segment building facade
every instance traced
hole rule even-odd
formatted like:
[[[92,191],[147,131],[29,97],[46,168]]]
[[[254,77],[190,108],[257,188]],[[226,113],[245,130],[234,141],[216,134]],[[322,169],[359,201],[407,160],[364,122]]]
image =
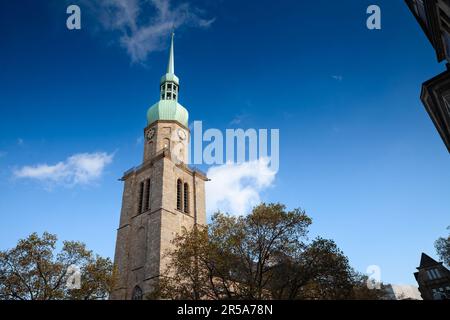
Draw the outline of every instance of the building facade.
[[[421,295],[424,300],[437,300],[450,299],[450,271],[444,266],[442,262],[438,262],[424,253],[422,253],[420,264],[417,268],[418,271],[414,273],[415,278],[418,283]]]
[[[174,35],[172,35],[167,73],[160,80],[160,100],[148,109],[147,116],[147,126],[144,130],[144,150],[143,161],[141,165],[125,172],[121,180],[124,182],[124,188],[119,226],[117,236],[114,262],[117,269],[117,283],[111,295],[111,299],[142,299],[157,287],[160,274],[163,273],[168,262],[165,252],[172,247],[171,240],[185,228],[192,228],[195,224],[206,225],[205,188],[206,175],[197,170],[190,168],[187,164],[190,133],[188,127],[188,112],[179,102],[179,80],[174,71]]]
[[[435,50],[438,63],[447,60],[447,70],[430,80],[425,82],[422,86],[421,99],[428,113],[441,137],[449,152],[450,152],[450,0],[405,0],[408,6]]]

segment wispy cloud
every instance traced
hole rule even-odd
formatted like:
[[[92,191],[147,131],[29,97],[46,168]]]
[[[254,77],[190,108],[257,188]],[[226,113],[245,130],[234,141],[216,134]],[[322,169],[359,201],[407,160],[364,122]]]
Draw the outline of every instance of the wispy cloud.
[[[17,141],[17,145],[19,146],[23,146],[24,144],[24,140],[22,138],[18,138]]]
[[[331,77],[336,80],[340,82],[344,81],[343,80],[343,76],[341,75],[332,75]]]
[[[250,115],[247,113],[243,112],[239,114],[238,114],[230,121],[230,125],[238,125],[243,123],[246,119],[250,118]]]
[[[88,184],[100,178],[104,170],[105,166],[111,163],[114,155],[102,152],[96,153],[83,153],[72,155],[65,160],[51,165],[45,164],[41,164],[29,166],[25,166],[12,172],[16,178],[23,178],[32,179],[44,182],[59,184],[67,186],[73,186],[79,184]]]
[[[142,146],[142,145],[144,141],[144,140],[143,136],[138,136],[140,137],[136,138],[136,146]]]
[[[210,26],[214,22],[214,18],[210,19],[203,18],[204,12],[198,8],[192,7],[189,3],[184,3],[173,5],[170,0],[100,0],[93,2],[85,0],[86,5],[92,9],[105,30],[118,32],[120,37],[118,43],[125,48],[131,59],[135,63],[144,62],[150,53],[164,49],[167,42],[169,33],[175,28],[179,28],[185,26],[205,28]]]
[[[213,167],[208,170],[207,174],[211,181],[206,184],[207,204],[207,210],[209,214],[220,210],[231,214],[242,215],[247,214],[253,206],[257,205],[261,200],[260,196],[261,192],[268,188],[274,183],[276,172],[270,169],[269,162],[266,158],[239,164],[229,163],[219,166]]]

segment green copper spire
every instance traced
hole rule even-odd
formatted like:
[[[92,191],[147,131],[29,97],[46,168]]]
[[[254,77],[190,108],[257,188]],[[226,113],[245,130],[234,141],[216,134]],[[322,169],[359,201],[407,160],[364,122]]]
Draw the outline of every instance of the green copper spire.
[[[177,76],[175,75],[174,58],[174,35],[175,35],[172,31],[171,38],[171,44],[169,54],[169,58],[168,62],[167,71],[165,75],[161,78],[161,84],[163,84],[167,82],[172,82],[176,84],[177,85],[179,84],[179,80]]]
[[[175,75],[174,56],[174,34],[172,31],[171,40],[171,44],[169,53],[169,57],[167,69],[167,73],[161,78],[160,93],[160,101],[152,106],[147,113],[147,117],[148,125],[159,120],[174,120],[186,127],[188,126],[188,112],[182,105],[178,103],[179,85],[179,78]]]

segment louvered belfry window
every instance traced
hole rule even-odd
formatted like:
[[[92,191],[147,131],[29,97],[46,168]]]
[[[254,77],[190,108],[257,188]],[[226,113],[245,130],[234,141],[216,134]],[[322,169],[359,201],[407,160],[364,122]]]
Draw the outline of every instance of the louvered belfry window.
[[[189,186],[186,182],[184,185],[184,211],[185,213],[189,213]]]
[[[179,178],[177,181],[177,209],[181,211],[182,209],[182,182]]]

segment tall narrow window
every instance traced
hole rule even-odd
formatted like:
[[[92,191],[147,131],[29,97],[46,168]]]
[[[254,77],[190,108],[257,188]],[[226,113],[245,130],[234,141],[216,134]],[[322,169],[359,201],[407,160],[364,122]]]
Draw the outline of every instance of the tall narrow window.
[[[177,209],[181,211],[182,209],[182,182],[179,178],[177,181]]]
[[[148,211],[150,208],[150,187],[151,189],[150,179],[147,179],[145,182],[145,189],[144,206],[144,211]]]
[[[141,213],[142,213],[143,195],[144,191],[144,182],[140,182],[139,189],[138,206],[138,214]]]
[[[143,300],[143,296],[142,289],[138,286],[136,286],[133,291],[132,296],[132,300]]]
[[[184,211],[185,213],[189,213],[189,186],[186,182],[184,185]]]

